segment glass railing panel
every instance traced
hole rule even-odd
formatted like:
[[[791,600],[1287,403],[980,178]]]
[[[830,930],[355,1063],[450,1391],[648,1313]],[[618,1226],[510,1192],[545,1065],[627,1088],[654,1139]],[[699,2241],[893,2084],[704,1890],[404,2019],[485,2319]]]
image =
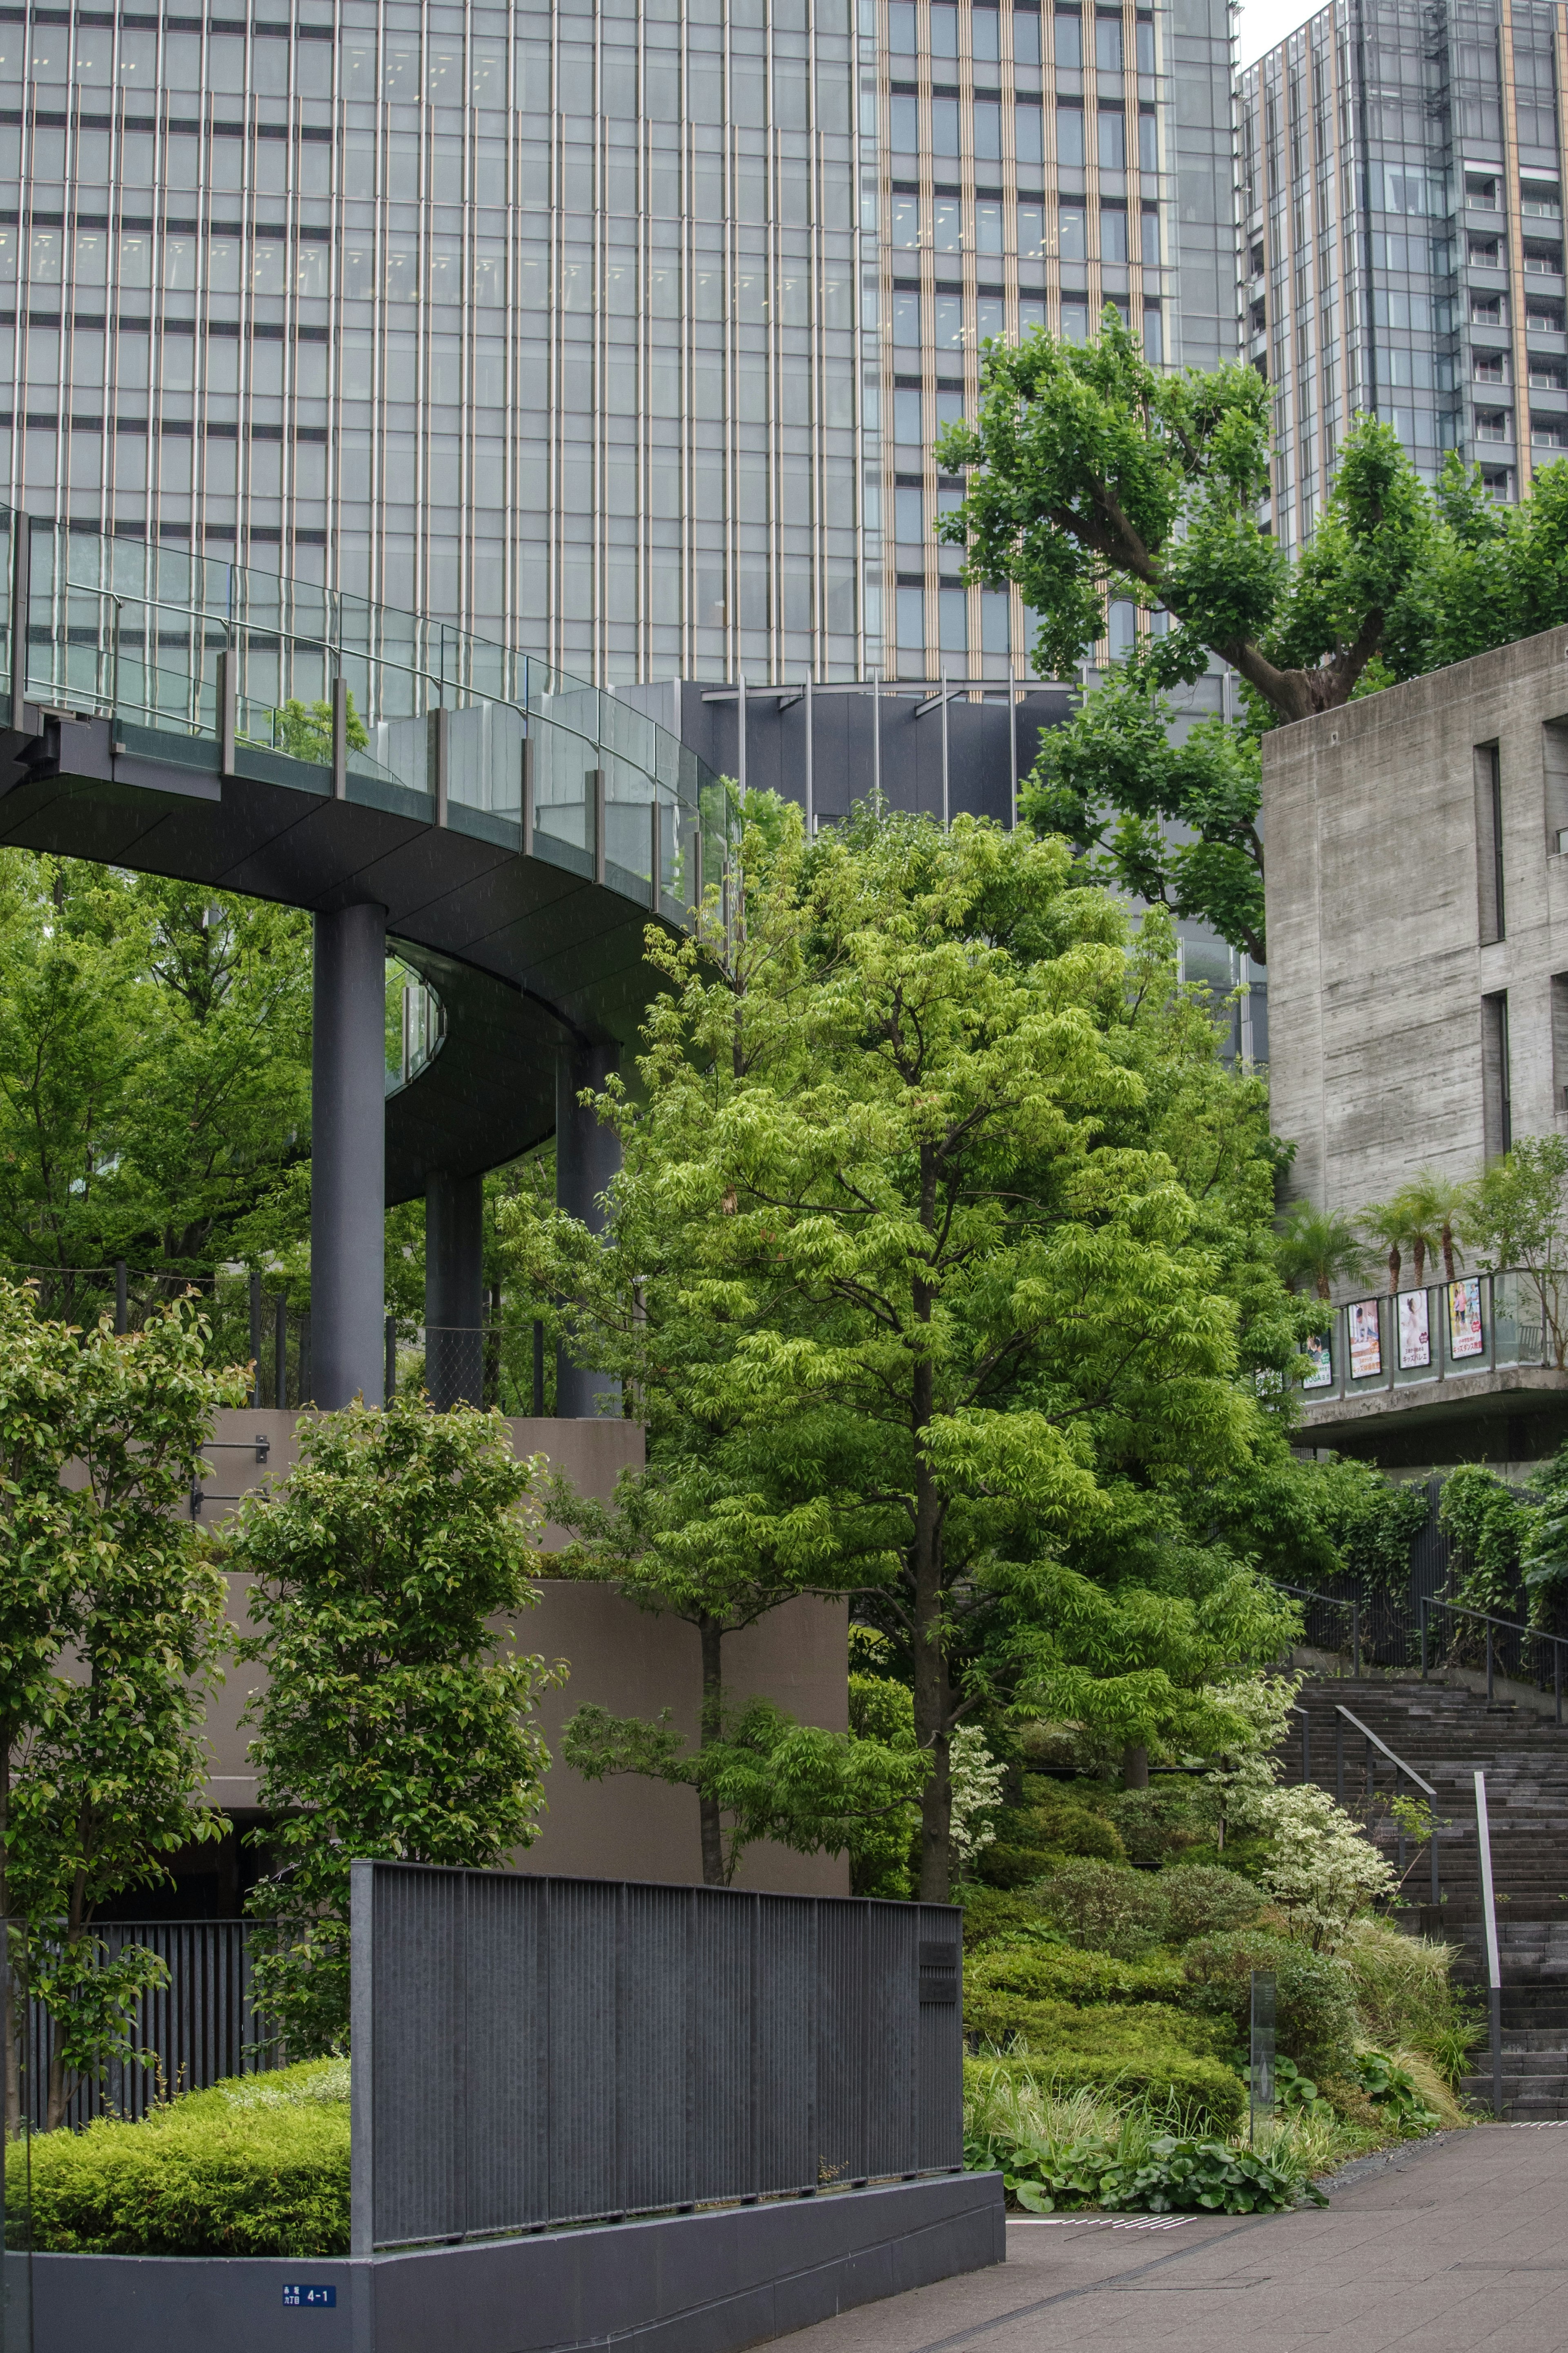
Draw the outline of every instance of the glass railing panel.
[[[594,747],[574,732],[536,718],[530,724],[533,749],[533,824],[536,841],[543,854],[566,852],[556,860],[575,871],[592,873],[594,859]]]
[[[612,755],[602,757],[605,794],[606,879],[613,887],[630,888],[633,895],[647,898],[653,869],[653,781],[644,770]]]
[[[416,717],[374,720],[367,729],[368,742],[363,751],[350,753],[351,773],[378,776],[421,795],[434,795],[434,753],[431,738],[431,722],[428,714]]]
[[[521,712],[510,704],[488,701],[450,711],[447,720],[447,791],[449,803],[519,824],[521,815],[524,724]]]

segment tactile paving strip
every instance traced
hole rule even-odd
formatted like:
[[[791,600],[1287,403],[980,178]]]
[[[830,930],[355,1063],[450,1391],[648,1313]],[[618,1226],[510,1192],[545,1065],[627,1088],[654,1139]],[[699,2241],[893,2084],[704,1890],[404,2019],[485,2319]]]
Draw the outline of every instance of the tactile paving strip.
[[[1189,2215],[1123,2217],[1088,2216],[1010,2216],[1006,2218],[1007,2227],[1106,2228],[1124,2230],[1166,2230],[1181,2227],[1198,2218]]]

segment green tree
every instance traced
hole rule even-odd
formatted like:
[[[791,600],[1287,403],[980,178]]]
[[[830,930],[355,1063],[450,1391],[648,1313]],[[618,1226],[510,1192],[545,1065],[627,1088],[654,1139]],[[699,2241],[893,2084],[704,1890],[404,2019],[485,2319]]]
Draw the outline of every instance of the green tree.
[[[297,699],[290,699],[277,713],[283,749],[291,757],[314,764],[329,765],[332,756],[332,712],[329,702],[318,700],[308,704]],[[352,689],[346,695],[345,742],[350,750],[363,750],[368,744],[368,733],[357,712]]]
[[[244,1375],[208,1367],[205,1323],[185,1302],[153,1317],[144,1331],[116,1339],[105,1322],[83,1335],[38,1316],[33,1293],[0,1283],[0,1446],[4,1451],[0,1566],[0,1909],[29,1923],[26,1942],[12,1952],[18,1982],[48,2010],[54,2030],[47,2122],[58,2126],[76,2080],[98,2075],[111,2056],[134,2057],[128,2015],[141,1991],[165,1979],[162,1962],[133,1946],[110,1962],[92,1925],[107,1899],[168,1878],[168,1858],[189,1842],[216,1836],[223,1823],[200,1799],[207,1773],[202,1727],[205,1694],[216,1679],[224,1587],[184,1510],[216,1408],[243,1402]],[[15,2051],[8,2053],[7,2114],[17,2115]]]
[[[177,1276],[206,1270],[240,1251],[246,1224],[309,1155],[310,980],[308,919],[294,911],[77,862],[0,851],[0,1260],[42,1273],[47,1303],[71,1316],[96,1311],[110,1261]],[[74,1270],[100,1270],[84,1285]]]
[[[1041,675],[1068,679],[1095,656],[1109,596],[1151,607],[1157,625],[1065,727],[1047,733],[1022,803],[1040,830],[1062,832],[1084,852],[1089,872],[1182,914],[1202,916],[1253,957],[1265,956],[1259,742],[1262,732],[1568,617],[1568,474],[1546,468],[1516,514],[1503,515],[1485,496],[1478,470],[1452,459],[1436,491],[1426,488],[1390,426],[1359,417],[1340,444],[1331,488],[1310,543],[1292,559],[1257,518],[1268,491],[1272,392],[1243,364],[1178,375],[1151,369],[1120,316],[1108,308],[1097,339],[1079,346],[1035,332],[1016,347],[993,343],[983,359],[976,416],[939,437],[938,463],[970,475],[965,501],[938,522],[939,535],[967,551],[966,575],[992,587],[1016,582],[1038,621],[1032,659]],[[1170,691],[1203,677],[1213,658],[1239,674],[1246,709],[1239,722],[1202,723],[1177,744]]]
[[[733,1538],[800,1565],[802,1586],[858,1587],[858,1613],[882,1630],[912,1688],[915,1740],[931,1767],[921,1792],[920,1894],[942,1899],[952,1881],[950,1740],[957,1724],[999,1690],[1062,1694],[1139,1739],[1218,1727],[1203,1694],[1216,1659],[1270,1654],[1288,1620],[1232,1554],[1184,1538],[1178,1485],[1247,1458],[1262,1410],[1238,1376],[1237,1303],[1221,1293],[1205,1215],[1148,1133],[1152,1090],[1139,1066],[1188,1030],[1213,1061],[1214,1032],[1176,988],[1170,938],[1155,919],[1131,950],[1122,910],[1075,883],[1066,847],[962,820],[948,834],[920,821],[863,819],[807,849],[794,812],[753,812],[742,851],[736,935],[753,949],[738,987],[731,948],[710,923],[701,943],[649,941],[669,984],[651,1012],[637,1096],[614,1087],[600,1101],[626,1148],[608,1242],[557,1231],[557,1254],[584,1359],[620,1372],[646,1413],[679,1348],[693,1397],[705,1382],[738,1451],[710,1494],[676,1507],[679,1545],[696,1551]],[[1198,1118],[1189,1145],[1219,1198],[1226,1185],[1224,1122]],[[1134,1556],[1147,1601],[1118,1580]],[[1260,1250],[1252,1281],[1281,1297]],[[665,1229],[679,1231],[679,1253],[648,1250]]]
[[[250,1491],[223,1539],[226,1565],[254,1580],[249,1610],[257,1630],[238,1644],[241,1658],[266,1666],[268,1681],[247,1710],[261,1806],[277,1818],[265,1838],[269,1867],[247,1901],[251,1915],[264,1925],[258,1991],[295,2057],[341,2048],[348,2030],[348,1875],[353,1857],[494,1868],[536,1836],[546,1750],[531,1718],[536,1694],[566,1672],[521,1651],[508,1620],[538,1599],[527,1581],[534,1522],[529,1501],[537,1467],[514,1457],[504,1421],[468,1409],[434,1415],[421,1399],[404,1397],[382,1411],[356,1407],[319,1417],[302,1430],[300,1462],[284,1487]]]

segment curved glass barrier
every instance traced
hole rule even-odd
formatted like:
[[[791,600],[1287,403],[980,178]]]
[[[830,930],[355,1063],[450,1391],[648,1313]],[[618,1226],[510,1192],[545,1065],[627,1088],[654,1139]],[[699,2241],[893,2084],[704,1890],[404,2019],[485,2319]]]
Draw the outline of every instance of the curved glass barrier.
[[[446,1040],[446,1010],[433,985],[391,949],[386,957],[385,1092],[389,1096],[413,1082],[432,1062]]]
[[[124,750],[215,771],[232,723],[233,773],[292,789],[330,793],[336,752],[348,800],[431,821],[443,799],[447,824],[616,888],[677,923],[726,862],[735,815],[721,781],[678,738],[626,703],[531,655],[479,638],[446,622],[396,611],[334,590],[134,540],[37,520],[0,507],[6,541],[4,587],[9,674],[15,584],[26,577],[24,693],[32,703],[111,717]]]

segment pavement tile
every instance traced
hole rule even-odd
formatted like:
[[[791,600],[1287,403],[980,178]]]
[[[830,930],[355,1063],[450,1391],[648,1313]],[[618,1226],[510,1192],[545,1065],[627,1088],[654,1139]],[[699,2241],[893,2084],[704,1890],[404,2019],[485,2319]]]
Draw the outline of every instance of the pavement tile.
[[[1270,2353],[1568,2353],[1568,2136],[1481,2126],[1409,2147],[1335,2192],[1330,2209],[1276,2218],[1202,2218],[1180,2232],[1010,2230],[1006,2264],[861,2309],[774,2342],[795,2353],[1255,2353],[1261,2341]]]

